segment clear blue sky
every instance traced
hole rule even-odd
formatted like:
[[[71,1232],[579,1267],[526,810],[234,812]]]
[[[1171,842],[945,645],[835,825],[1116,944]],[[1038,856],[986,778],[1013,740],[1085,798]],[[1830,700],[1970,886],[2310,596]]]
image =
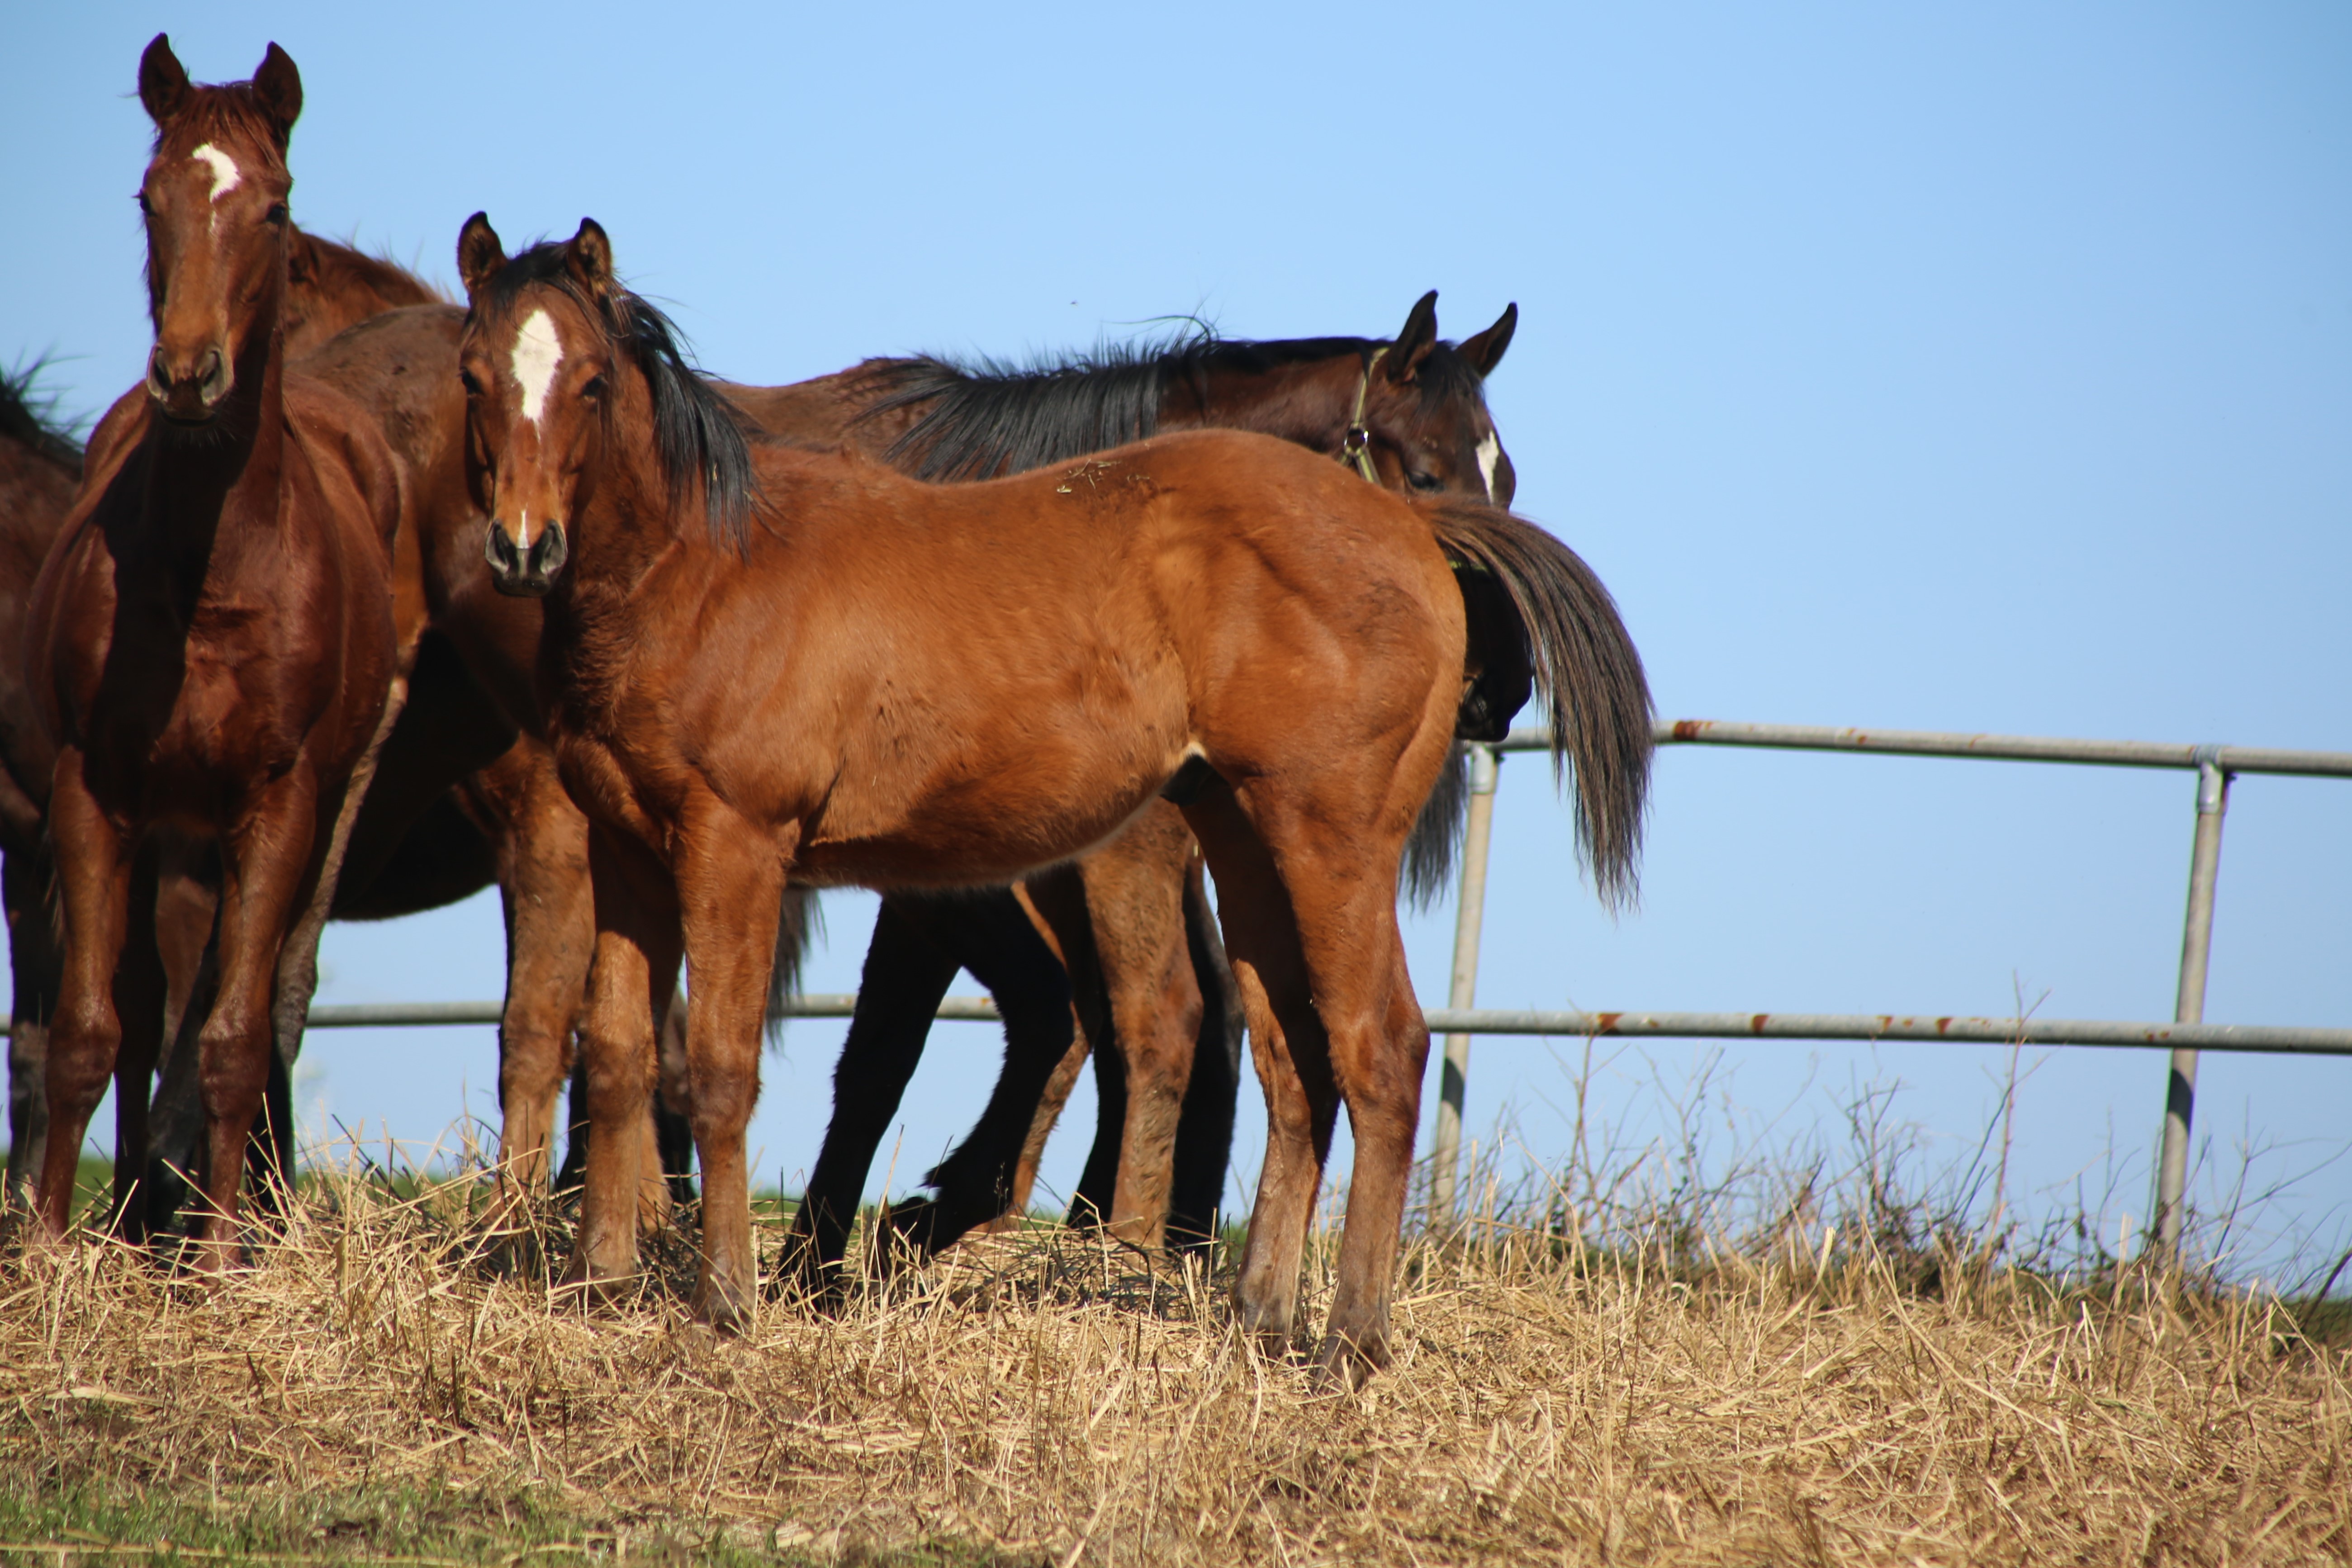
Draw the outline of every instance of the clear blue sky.
[[[54,349],[68,404],[93,410],[135,379],[145,342],[133,204],[148,129],[131,89],[144,40],[163,27],[200,80],[246,76],[273,37],[300,64],[310,101],[293,142],[297,218],[449,276],[457,226],[480,206],[511,240],[598,217],[638,287],[670,302],[716,371],[783,382],[887,351],[1053,349],[1196,310],[1233,334],[1391,333],[1425,288],[1457,337],[1518,300],[1523,326],[1489,392],[1532,514],[1583,552],[1618,595],[1667,715],[2352,748],[2352,14],[2334,5],[1644,6],[746,7],[135,5],[16,8],[0,24],[0,136],[12,153],[0,288],[0,356]],[[1506,767],[1480,1002],[1498,1005],[2009,1012],[2020,989],[2053,1017],[2169,1016],[2190,828],[2189,778],[2015,765],[1687,752],[1662,754],[1642,908],[1612,922],[1575,878],[1567,821],[1538,763]],[[2352,1025],[2352,784],[2245,779],[2228,819],[2209,1018]],[[2298,1176],[2268,1217],[2335,1234],[2352,1207],[2352,1062],[2209,1058],[2199,1111],[2220,1167],[2255,1145],[2263,1181]],[[2043,1059],[2021,1091],[2017,1166],[2051,1204],[2120,1168],[2107,1214],[2142,1214],[2163,1068],[2151,1055],[2084,1051]],[[1766,1045],[1730,1050],[1732,1099],[1798,1136],[1862,1079],[1901,1082],[1897,1110],[1947,1152],[1972,1143],[1994,1101],[1995,1052]],[[460,1110],[495,1108],[487,1030],[316,1038],[308,1096],[344,1120],[427,1141]],[[332,936],[328,999],[493,995],[501,972],[493,902]],[[1492,1039],[1475,1048],[1470,1123],[1515,1113],[1530,1153],[1558,1155],[1570,1048]],[[893,1185],[901,1190],[962,1126],[996,1056],[986,1030],[944,1027],[910,1103]],[[802,1024],[771,1069],[754,1142],[786,1182],[813,1157],[838,1028]],[[1639,1132],[1703,1053],[1671,1043],[1619,1058],[1594,1102]],[[839,896],[812,986],[853,985],[873,903]],[[1445,910],[1409,932],[1424,996],[1442,996],[1451,925]],[[1074,1180],[1084,1138],[1057,1143],[1047,1175]]]

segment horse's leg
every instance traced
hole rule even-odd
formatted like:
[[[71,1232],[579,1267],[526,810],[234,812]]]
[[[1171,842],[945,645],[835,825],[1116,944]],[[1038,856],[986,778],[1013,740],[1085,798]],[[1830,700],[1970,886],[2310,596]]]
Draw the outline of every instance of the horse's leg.
[[[79,752],[68,748],[57,763],[48,818],[65,912],[64,961],[58,1005],[51,1023],[46,1079],[49,1126],[37,1204],[43,1228],[52,1237],[63,1237],[70,1221],[82,1137],[111,1075],[122,1036],[112,981],[127,933],[131,868],[121,837],[81,781]]]
[[[205,1208],[197,1219],[195,1267],[215,1275],[228,1268],[235,1255],[247,1142],[261,1110],[277,1044],[273,1014],[285,944],[320,875],[320,859],[345,797],[341,789],[325,789],[310,767],[299,765],[257,790],[222,839],[223,875],[219,924],[219,988],[198,1039],[200,1088],[205,1114]]]
[[[197,1037],[211,1011],[218,988],[217,898],[208,885],[204,893],[213,910],[184,997],[179,996],[177,978],[171,980],[176,1016],[164,1047],[163,1061],[150,1115],[148,1167],[145,1181],[150,1235],[174,1227],[187,1205],[192,1178],[200,1162],[197,1149],[204,1125]],[[172,962],[167,953],[167,975]]]
[[[746,1128],[758,1094],[761,1031],[790,841],[772,851],[760,830],[709,796],[697,798],[675,832],[674,873],[690,972],[686,1050],[690,1118],[702,1173],[701,1264],[693,1306],[695,1317],[724,1331],[747,1328],[756,1291],[757,1256],[751,1231]]]
[[[121,1035],[114,1067],[116,1099],[116,1137],[114,1185],[110,1224],[125,1240],[144,1241],[147,1232],[147,1208],[141,1187],[147,1163],[150,1096],[166,1013],[166,975],[156,927],[159,916],[157,851],[152,842],[133,857],[124,942],[112,984]]]
[[[934,907],[935,930],[947,939],[943,943],[995,998],[1004,1020],[1005,1055],[1000,1077],[978,1121],[961,1143],[924,1178],[937,1196],[892,1206],[891,1226],[925,1258],[1006,1213],[1015,1171],[1045,1087],[1070,1048],[1075,1033],[1067,976],[1059,959],[1008,888],[959,895]]]
[[[352,832],[387,739],[405,705],[410,686],[406,674],[393,676],[375,731],[329,808],[332,813],[323,820],[323,845],[313,839],[303,872],[303,886],[290,922],[278,942],[270,1012],[278,1067],[264,1081],[271,1107],[262,1160],[268,1177],[258,1187],[265,1205],[274,1210],[282,1195],[291,1197],[296,1150],[290,1091],[291,1070],[300,1049],[318,979],[318,950],[331,910]]]
[[[1268,1353],[1284,1354],[1291,1345],[1304,1246],[1336,1120],[1338,1100],[1324,1020],[1314,1006],[1288,894],[1273,856],[1228,785],[1213,777],[1183,809],[1218,882],[1220,915],[1267,1110],[1267,1145],[1234,1296],[1237,1317]]]
[[[694,1142],[691,1120],[690,1060],[688,1050],[688,1010],[683,994],[674,994],[657,1029],[657,1090],[649,1107],[653,1143],[669,1210],[694,1201]]]
[[[676,984],[680,951],[679,919],[674,881],[645,848],[592,824],[589,848],[596,935],[581,1033],[592,1139],[583,1178],[581,1217],[565,1280],[600,1297],[615,1293],[634,1277],[636,1268],[642,1177],[651,1152],[644,1148],[648,1123],[646,1108],[656,1089],[655,1008],[666,1008]]]
[[[0,1211],[28,1205],[40,1173],[47,1125],[46,1078],[49,1032],[60,986],[63,957],[49,905],[52,858],[45,844],[0,854],[0,900],[5,900],[13,981],[9,1046],[9,1150]]]
[[[1114,1197],[1106,1219],[1114,1237],[1150,1250],[1160,1247],[1170,1208],[1174,1147],[1201,1022],[1202,996],[1192,974],[1183,914],[1184,875],[1192,855],[1192,840],[1174,809],[1157,805],[1112,843],[1079,863],[1113,1017],[1113,1034],[1125,1067],[1126,1100]]]
[[[1073,1042],[1047,1079],[1016,1166],[1006,1222],[1025,1212],[1045,1146],[1085,1065],[1093,1060],[1097,1090],[1096,1133],[1076,1186],[1069,1195],[1066,1223],[1086,1229],[1100,1225],[1111,1210],[1118,1170],[1118,1152],[1126,1118],[1125,1063],[1119,1053],[1089,905],[1087,881],[1076,863],[1057,866],[1026,879],[1013,889],[1037,931],[1059,956],[1066,977],[1075,1025]]]
[[[1168,1226],[1169,1245],[1183,1251],[1206,1247],[1213,1239],[1228,1175],[1245,1026],[1240,998],[1217,922],[1208,904],[1202,862],[1195,857],[1187,864],[1182,910],[1192,972],[1202,1002],[1190,1078],[1177,1130]]]
[[[583,1003],[596,936],[587,820],[565,793],[546,747],[522,737],[491,766],[468,778],[461,787],[474,816],[491,829],[507,937],[508,980],[499,1031],[500,1136],[499,1156],[499,1225],[520,1226],[531,1202],[545,1195],[555,1103],[572,1062],[573,1032]]]
[[[1356,1146],[1333,1301],[1318,1363],[1318,1377],[1353,1386],[1389,1362],[1388,1316],[1428,1038],[1411,985],[1394,912],[1396,870],[1419,795],[1405,788],[1408,780],[1433,775],[1443,749],[1430,749],[1427,775],[1402,763],[1388,779],[1364,769],[1288,779],[1280,792],[1264,784],[1238,799],[1276,876],[1277,899],[1263,904],[1227,883],[1224,859],[1212,859],[1226,897],[1226,929],[1237,962],[1268,951],[1267,910],[1286,912],[1301,973],[1286,975],[1278,989],[1267,966],[1258,965],[1292,1065],[1318,1117],[1318,1149],[1328,1149],[1330,1100],[1345,1099]],[[1265,1258],[1295,1286],[1297,1254]],[[1235,825],[1227,816],[1219,847],[1232,859]],[[1243,1294],[1273,1283],[1251,1279],[1251,1258],[1244,1258]],[[1212,818],[1231,791],[1209,791]],[[1308,1018],[1318,1027],[1320,1039],[1299,1027]]]
[[[910,917],[908,899],[885,895],[865,963],[856,1008],[835,1074],[834,1112],[791,1226],[778,1275],[787,1289],[822,1301],[838,1295],[841,1259],[873,1160],[922,1053],[931,1023],[961,964]]]

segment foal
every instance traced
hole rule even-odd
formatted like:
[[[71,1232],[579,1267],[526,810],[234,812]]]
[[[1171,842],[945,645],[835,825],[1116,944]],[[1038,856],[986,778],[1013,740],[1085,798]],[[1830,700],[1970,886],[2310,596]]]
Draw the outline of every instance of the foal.
[[[147,1084],[161,1028],[162,979],[147,910],[134,909],[132,868],[150,836],[218,839],[222,863],[219,991],[198,1038],[207,1135],[199,1267],[217,1271],[231,1257],[246,1146],[274,1049],[270,1006],[281,951],[318,893],[331,843],[388,710],[397,658],[386,565],[399,500],[391,453],[360,411],[328,390],[286,374],[280,308],[288,282],[287,142],[302,100],[294,63],[273,44],[250,84],[194,87],[160,35],[142,58],[140,96],[158,132],[142,187],[154,345],[144,386],[115,405],[94,440],[83,491],[37,584],[26,622],[27,682],[56,753],[47,805],[65,912],[64,982],[49,1042],[49,1117],[37,1213],[52,1237],[67,1228],[82,1134],[112,1071],[121,1092],[121,1151],[143,1148]]]
[[[872,885],[995,883],[1098,844],[1160,794],[1176,799],[1210,859],[1269,1111],[1270,1142],[1236,1298],[1243,1321],[1268,1343],[1288,1343],[1307,1226],[1339,1105],[1348,1105],[1358,1151],[1322,1371],[1352,1384],[1388,1361],[1388,1308],[1427,1044],[1394,917],[1402,846],[1453,742],[1468,637],[1449,551],[1501,583],[1576,771],[1584,826],[1604,889],[1630,877],[1648,763],[1648,710],[1638,660],[1600,584],[1565,547],[1505,512],[1465,501],[1415,506],[1288,444],[1240,433],[1171,436],[1076,465],[991,483],[934,489],[843,453],[748,445],[732,409],[687,367],[665,320],[617,283],[599,226],[509,260],[480,214],[458,243],[470,308],[460,358],[498,587],[547,599],[539,677],[565,784],[589,814],[598,934],[584,1032],[595,1135],[572,1279],[602,1289],[635,1272],[634,1140],[653,1076],[652,1016],[689,963],[688,1070],[705,1201],[698,1317],[739,1326],[755,1297],[744,1132],[757,1085],[761,1003],[785,877]]]

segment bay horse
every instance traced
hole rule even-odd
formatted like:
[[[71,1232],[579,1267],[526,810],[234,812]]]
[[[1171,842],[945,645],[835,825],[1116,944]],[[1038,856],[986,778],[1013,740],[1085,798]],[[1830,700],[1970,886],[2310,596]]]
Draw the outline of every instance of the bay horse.
[[[1493,576],[1516,622],[1509,634],[1549,697],[1559,762],[1574,761],[1581,839],[1604,895],[1631,881],[1649,766],[1649,703],[1638,658],[1603,588],[1567,547],[1505,510],[1471,500],[1408,501],[1290,444],[1249,433],[1185,432],[1000,481],[935,488],[847,453],[749,440],[734,407],[690,369],[666,319],[619,284],[599,226],[510,258],[479,213],[458,241],[469,309],[459,358],[493,585],[545,602],[538,679],[566,787],[589,814],[597,941],[583,1031],[595,1134],[570,1279],[601,1293],[635,1271],[635,1131],[654,1080],[653,1022],[688,964],[691,1116],[704,1180],[697,1319],[740,1327],[756,1297],[743,1133],[757,1089],[761,1010],[786,879],[889,886],[994,885],[1100,844],[1157,795],[1174,800],[1207,855],[1269,1110],[1269,1145],[1234,1300],[1243,1325],[1272,1349],[1288,1345],[1307,1223],[1339,1106],[1349,1108],[1357,1155],[1320,1374],[1351,1385],[1388,1361],[1388,1309],[1427,1044],[1394,915],[1403,843],[1454,742],[1472,643],[1450,555]]]
[[[46,838],[46,803],[54,756],[37,721],[24,679],[23,616],[34,579],[64,525],[82,474],[84,448],[69,429],[34,405],[29,374],[0,377],[0,904],[5,904],[13,978],[9,1065],[10,1140],[3,1204],[23,1201],[38,1172],[47,1121],[43,1073],[49,1018],[60,982],[61,955],[47,911],[50,862]],[[349,325],[386,310],[437,300],[432,288],[396,265],[295,227],[289,228],[289,278],[279,321],[289,361],[299,360]],[[178,866],[159,869],[158,940],[166,972],[165,1049],[192,993],[214,912],[210,888]],[[284,1073],[272,1073],[273,1131],[291,1131],[278,1102],[284,1099]]]
[[[118,1190],[136,1177],[119,1163],[145,1145],[143,1120],[163,1004],[162,967],[136,874],[143,844],[155,837],[216,841],[221,865],[218,990],[197,1037],[206,1130],[196,1267],[215,1273],[232,1259],[247,1142],[276,1048],[273,1010],[288,940],[327,893],[331,846],[347,829],[401,679],[389,559],[401,512],[398,476],[390,449],[363,412],[326,387],[288,372],[280,315],[289,271],[287,146],[303,99],[295,64],[273,43],[249,83],[195,86],[159,34],[142,57],[138,87],[157,138],[141,188],[154,341],[144,384],[117,403],[99,426],[81,493],[36,584],[26,626],[26,682],[56,753],[47,809],[64,911],[64,971],[47,1063],[50,1127],[36,1213],[51,1237],[67,1232],[82,1132],[111,1075],[119,1087]]]
[[[1073,1035],[1072,995],[1114,1070],[1131,1054],[1109,1025],[1120,998],[1130,1040],[1166,1042],[1140,1061],[1146,1103],[1162,1083],[1185,1099],[1175,1172],[1179,1231],[1204,1233],[1224,1178],[1241,1034],[1213,921],[1208,918],[1189,837],[1170,809],[1156,837],[1131,834],[1061,879],[1065,886],[924,900],[892,893],[840,1071],[840,1110],[811,1187],[824,1214],[827,1181],[847,1187],[837,1211],[846,1215],[920,1048],[930,1016],[960,963],[974,968],[1004,1009],[1011,1058],[977,1138],[940,1172],[945,1213],[992,1216],[1007,1207],[1003,1165],[1042,1141],[1087,1049]],[[968,371],[935,359],[879,359],[786,387],[720,386],[773,433],[910,463],[950,437],[967,463],[1012,430],[1075,454],[1092,450],[1129,426],[1266,423],[1336,458],[1348,450],[1352,419],[1381,477],[1399,488],[1512,482],[1477,388],[1507,343],[1517,310],[1458,349],[1435,340],[1434,294],[1417,303],[1394,343],[1351,338],[1239,342],[1198,339],[1163,350],[1117,351],[1015,374]],[[540,606],[493,593],[479,567],[488,523],[466,495],[464,398],[456,369],[463,311],[433,308],[391,312],[341,338],[304,365],[376,412],[417,494],[422,565],[436,622],[520,731],[511,752],[461,784],[465,816],[484,826],[508,917],[509,973],[500,1039],[501,1167],[507,1204],[545,1190],[551,1132],[593,935],[586,869],[587,825],[556,778],[534,683]],[[338,909],[372,900],[364,841],[409,773],[403,746],[429,707],[423,661],[362,813]],[[1107,1215],[1126,1145],[1122,1072],[1111,1073],[1089,1169]],[[791,889],[779,931],[772,1004],[780,1004],[799,955],[803,889]],[[673,1179],[691,1152],[669,1144],[677,1122],[657,1119]],[[455,849],[416,856],[403,839],[393,862],[454,863]],[[1024,1199],[1034,1159],[1014,1168],[1013,1203]],[[559,1186],[576,1180],[583,1141],[576,1138]],[[648,1224],[665,1212],[662,1190],[647,1180]],[[673,1029],[666,1020],[664,1062],[682,1065]],[[666,1074],[664,1101],[683,1104],[681,1079]],[[1039,1061],[1057,1092],[1038,1107]],[[1039,897],[1060,922],[1030,923]],[[931,1229],[943,1246],[960,1228],[941,1223]],[[1195,1033],[1208,1070],[1192,1072]]]
[[[1206,1245],[1225,1180],[1241,1044],[1239,1005],[1202,885],[1198,852],[1174,807],[1157,802],[1108,846],[1008,890],[887,891],[836,1076],[835,1116],[793,1222],[787,1274],[797,1289],[828,1300],[864,1183],[955,970],[967,967],[987,987],[1006,1020],[1006,1069],[971,1135],[924,1178],[938,1196],[889,1205],[890,1230],[924,1255],[1026,1204],[1043,1144],[1092,1045],[1097,1045],[1097,1133],[1070,1213],[1140,1247]],[[854,408],[844,433],[858,447],[925,479],[971,480],[1025,470],[1172,429],[1256,428],[1358,465],[1366,478],[1402,491],[1465,493],[1508,505],[1516,479],[1482,395],[1517,326],[1517,307],[1458,347],[1438,339],[1433,289],[1416,302],[1395,338],[1225,342],[1206,331],[1168,345],[1122,346],[1033,367],[963,366],[933,358],[870,361],[848,373],[791,389],[721,388],[769,428],[827,435],[804,405],[814,393]],[[1459,789],[1433,795],[1407,851],[1416,893],[1441,891],[1464,797]],[[1072,1004],[1086,1025],[1072,1037]]]

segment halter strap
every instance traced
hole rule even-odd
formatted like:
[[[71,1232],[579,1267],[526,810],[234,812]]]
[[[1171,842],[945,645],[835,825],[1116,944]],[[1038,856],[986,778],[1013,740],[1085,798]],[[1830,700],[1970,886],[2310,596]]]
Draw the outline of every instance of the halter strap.
[[[1364,412],[1371,376],[1391,345],[1382,345],[1372,353],[1366,361],[1356,392],[1350,421],[1343,435],[1340,457],[1343,462],[1351,463],[1367,481],[1378,486],[1380,480],[1370,452],[1370,434],[1364,423]]]

